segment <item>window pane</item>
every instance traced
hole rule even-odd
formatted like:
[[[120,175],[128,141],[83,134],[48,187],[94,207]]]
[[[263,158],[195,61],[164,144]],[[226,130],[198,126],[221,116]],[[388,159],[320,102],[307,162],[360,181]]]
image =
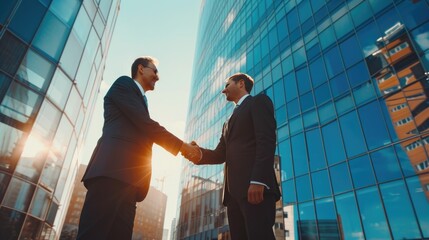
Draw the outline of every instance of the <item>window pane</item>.
[[[424,239],[429,237],[429,214],[427,214],[429,211],[428,197],[429,185],[429,174],[418,176],[411,178],[407,179],[407,184],[413,205],[416,210],[415,212],[417,216],[418,221],[420,225],[420,229],[422,230]]]
[[[17,83],[13,82],[10,87],[0,106],[0,113],[24,123],[25,123],[36,114],[36,110],[39,108],[42,99],[41,96],[30,90]]]
[[[16,77],[24,83],[28,83],[38,91],[45,92],[51,80],[54,70],[55,66],[50,62],[33,51],[29,50],[21,65],[18,70]]]
[[[1,209],[0,207],[0,222],[3,224],[0,224],[0,236],[5,239],[18,239],[19,234],[25,218],[25,214],[6,208],[2,207]]]
[[[5,124],[0,121],[0,133],[1,131],[0,140],[0,169],[9,172],[13,170],[20,154],[22,150],[22,143],[23,132],[17,129]]]
[[[60,0],[53,0],[50,7],[50,11],[51,11],[59,18],[70,27],[73,23],[77,14],[78,11],[81,4],[81,1],[77,0],[70,0],[66,1]]]
[[[346,68],[350,67],[351,66],[357,62],[362,59],[362,56],[359,44],[355,36],[354,35],[342,43],[340,45],[341,52],[344,62]]]
[[[72,122],[73,126],[77,118],[82,101],[82,100],[79,94],[73,86],[69,96],[66,107],[65,108],[65,112]]]
[[[338,99],[336,99],[335,104],[338,116],[342,115],[347,112],[348,112],[354,108],[355,106],[353,99],[351,96],[351,94],[347,94]]]
[[[373,153],[371,155],[372,160],[376,176],[379,182],[382,182],[398,178],[400,178],[402,174],[401,173],[397,160],[395,153],[391,147],[388,147]]]
[[[345,115],[339,119],[344,141],[347,154],[348,157],[351,157],[366,151],[365,143],[360,125],[359,120],[355,111],[354,111]]]
[[[314,108],[314,103],[313,94],[312,92],[308,92],[307,94],[302,95],[300,99],[302,112],[304,112],[313,108]]]
[[[285,76],[284,80],[285,84],[286,98],[287,102],[288,102],[297,97],[297,89],[295,75],[293,72]]]
[[[274,100],[275,109],[276,109],[281,106],[285,104],[285,97],[284,95],[285,93],[284,89],[283,82],[284,81],[280,80],[275,83],[274,84],[274,88],[273,86],[274,92],[274,96],[275,102]]]
[[[347,13],[339,19],[333,24],[337,38],[338,39],[342,38],[344,36],[348,33],[353,30],[353,24],[349,15]]]
[[[330,99],[331,99],[330,88],[329,90],[329,85],[326,83],[315,89],[315,91],[314,95],[316,99],[316,102],[318,106],[324,103]]]
[[[392,183],[387,183],[380,186],[382,197],[386,211],[390,226],[394,239],[420,239],[421,237],[419,229],[413,211],[408,194],[403,181],[396,181]]]
[[[324,56],[326,67],[326,68],[329,78],[331,78],[343,71],[343,64],[341,60],[341,57],[339,52],[338,47],[334,47],[325,54]]]
[[[349,171],[347,165],[347,163],[341,163],[343,164],[336,165],[332,167],[330,167],[330,171],[332,186],[335,194],[351,190],[352,187],[350,179]]]
[[[8,73],[12,76],[14,76],[16,71],[18,68],[21,61],[24,56],[26,49],[26,45],[6,31],[4,35],[0,39],[0,69]]]
[[[306,201],[312,199],[312,195],[311,190],[309,175],[306,175],[296,178],[296,188],[298,200],[298,202],[301,202]]]
[[[44,7],[39,1],[27,0],[23,0],[20,4],[13,17],[10,23],[9,28],[26,42],[29,43],[34,35],[46,11],[46,7]]]
[[[345,155],[343,146],[338,127],[338,123],[337,122],[333,122],[328,125],[322,128],[322,133],[324,142],[325,150],[327,157],[329,165],[345,160]]]
[[[298,229],[300,230],[300,234],[299,235],[301,239],[317,239],[317,229],[315,212],[313,202],[309,202],[307,203],[299,204],[299,214]]]
[[[308,148],[310,167],[311,171],[313,171],[321,169],[326,167],[326,163],[323,150],[322,140],[321,136],[320,131],[319,129],[316,129],[306,132],[306,136]]]
[[[292,177],[293,177],[293,173],[292,156],[290,148],[290,140],[288,139],[279,144],[279,152],[281,160],[282,176],[282,180],[288,179]]]
[[[332,192],[330,186],[331,186],[329,180],[328,174],[326,170],[322,170],[322,171],[311,173],[312,179],[312,184],[313,188],[314,198],[318,198],[325,197],[332,195]]]
[[[333,97],[336,97],[341,95],[351,90],[350,89],[350,88],[344,73],[342,73],[340,74],[329,81],[330,84]]]
[[[310,90],[311,87],[310,82],[308,71],[306,67],[301,69],[296,72],[296,77],[298,84],[299,93],[302,94]]]
[[[19,0],[16,0],[12,1],[2,1],[1,3],[2,7],[0,9],[0,25],[2,25],[5,23],[13,9],[15,5],[18,1]]]
[[[367,20],[372,17],[372,15],[367,13],[370,13],[371,11],[370,7],[367,1],[363,1],[363,2],[351,10],[351,16],[355,27],[357,27]]]
[[[43,222],[37,219],[30,216],[27,216],[23,228],[21,232],[20,238],[23,239],[38,239],[39,237],[39,235],[43,225]]]
[[[380,108],[378,104],[378,100],[373,102],[359,109],[359,114],[362,124],[363,129],[368,146],[370,150],[389,144],[391,142],[388,134]]]
[[[378,51],[378,47],[376,45],[376,41],[380,36],[384,36],[379,31],[377,26],[376,26],[375,22],[371,22],[357,33],[358,39],[360,43],[360,44],[362,51],[363,49],[364,57],[368,57],[369,56],[376,51]]]
[[[349,164],[352,177],[355,188],[358,188],[375,184],[375,179],[370,160],[368,156],[369,155],[365,155],[349,161]]]
[[[336,214],[332,198],[329,198],[316,201],[317,223],[318,223],[319,235],[320,239],[341,239],[338,231],[338,227],[341,223],[338,222],[339,219]]]
[[[23,181],[16,178],[12,178],[5,196],[3,202],[4,205],[21,211],[27,211],[30,202],[34,192],[34,186],[28,183]]]
[[[84,43],[80,43],[78,40],[74,31],[72,31],[70,35],[66,45],[60,61],[60,65],[65,72],[72,78],[76,77],[75,76],[82,56]]]
[[[404,149],[400,144],[396,144],[395,147],[396,153],[399,159],[399,160],[404,176],[413,176],[416,174],[415,170],[412,165],[411,160],[412,160],[407,154],[404,150]]]
[[[0,202],[2,201],[8,185],[10,180],[10,176],[0,172]]]
[[[342,230],[343,228],[344,239],[365,239],[363,233],[357,208],[355,198],[353,192],[341,195],[335,197],[338,216],[341,220]]]
[[[429,8],[427,2],[422,1],[412,2],[405,1],[400,4],[396,7],[402,11],[399,12],[407,28],[408,29],[412,29],[422,23],[428,20],[429,20],[429,15],[427,14],[429,10]]]
[[[376,99],[376,93],[372,84],[368,82],[368,83],[362,85],[354,89],[353,93],[355,101],[357,106],[361,105],[374,99]]]
[[[319,107],[318,112],[319,110],[319,115],[320,123],[322,124],[326,123],[335,118],[336,118],[335,109],[332,102],[329,102]]]
[[[350,84],[352,88],[353,88],[365,82],[368,82],[370,79],[370,77],[366,66],[364,62],[363,61],[359,63],[347,70],[347,76]]]
[[[52,198],[52,194],[46,191],[41,188],[37,188],[37,190],[32,202],[32,204],[29,210],[30,214],[39,218],[44,219],[47,213],[48,209],[50,203]]]
[[[47,94],[48,98],[58,106],[61,110],[64,109],[65,104],[68,98],[72,84],[71,80],[59,69],[58,68],[53,78],[48,91]]]
[[[58,60],[63,49],[66,40],[69,34],[70,29],[59,20],[55,15],[48,11],[33,41],[33,45],[41,50],[47,54],[55,60]]]
[[[283,204],[288,204],[295,203],[296,201],[295,192],[296,194],[294,182],[293,180],[289,180],[282,182],[282,192],[287,194],[283,194],[282,199],[283,197]]]
[[[292,140],[292,146],[293,152],[292,150],[294,164],[295,176],[298,176],[308,172],[308,163],[306,151],[306,145],[304,137],[304,134],[300,134],[295,136],[291,138]]]
[[[357,191],[357,197],[360,210],[361,218],[363,222],[363,226],[365,233],[365,239],[391,239],[388,226],[385,217],[378,192],[376,187],[372,187]]]

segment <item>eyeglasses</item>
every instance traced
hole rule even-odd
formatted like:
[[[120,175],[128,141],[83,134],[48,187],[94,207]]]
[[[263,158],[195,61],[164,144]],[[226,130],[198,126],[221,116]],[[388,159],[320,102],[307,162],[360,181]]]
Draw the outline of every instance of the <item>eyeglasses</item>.
[[[158,70],[155,68],[153,68],[149,66],[142,66],[145,68],[149,68],[153,70],[155,74],[158,74]]]

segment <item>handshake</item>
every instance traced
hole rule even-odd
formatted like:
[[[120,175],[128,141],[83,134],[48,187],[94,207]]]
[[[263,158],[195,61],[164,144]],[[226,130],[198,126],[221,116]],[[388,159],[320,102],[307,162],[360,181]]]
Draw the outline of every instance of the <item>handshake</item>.
[[[202,152],[200,148],[195,141],[190,142],[192,143],[185,143],[184,141],[180,149],[181,155],[187,159],[195,164],[196,164],[201,160],[202,156]]]

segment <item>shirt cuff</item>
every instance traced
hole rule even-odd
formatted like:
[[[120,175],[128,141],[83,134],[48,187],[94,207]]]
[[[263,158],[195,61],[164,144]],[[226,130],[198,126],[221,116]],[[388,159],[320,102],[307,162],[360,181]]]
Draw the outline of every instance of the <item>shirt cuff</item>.
[[[269,190],[270,189],[266,184],[256,181],[250,181],[251,184],[263,185],[264,186]]]

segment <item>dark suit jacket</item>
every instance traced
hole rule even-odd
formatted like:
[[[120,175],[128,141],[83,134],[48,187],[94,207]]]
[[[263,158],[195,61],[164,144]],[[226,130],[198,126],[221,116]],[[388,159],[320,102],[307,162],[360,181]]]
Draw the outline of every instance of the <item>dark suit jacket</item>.
[[[109,90],[104,98],[104,123],[102,136],[99,140],[91,158],[89,164],[82,180],[85,182],[90,179],[97,177],[109,177],[137,187],[138,191],[137,201],[141,201],[145,198],[150,184],[151,174],[151,168],[152,146],[155,143],[161,146],[171,153],[177,155],[183,142],[168,131],[158,123],[150,118],[148,110],[141,93],[134,80],[126,76],[122,76],[116,80]]]
[[[216,164],[225,163],[224,197],[223,202],[226,206],[229,195],[238,200],[246,197],[251,180],[266,184],[269,188],[264,191],[268,194],[275,194],[277,201],[280,196],[279,186],[276,180],[274,169],[274,157],[276,142],[276,122],[274,116],[274,111],[272,102],[269,97],[262,95],[258,95],[254,97],[248,96],[224,125],[221,138],[217,146],[214,150],[202,149],[203,156],[201,160],[198,164]]]

